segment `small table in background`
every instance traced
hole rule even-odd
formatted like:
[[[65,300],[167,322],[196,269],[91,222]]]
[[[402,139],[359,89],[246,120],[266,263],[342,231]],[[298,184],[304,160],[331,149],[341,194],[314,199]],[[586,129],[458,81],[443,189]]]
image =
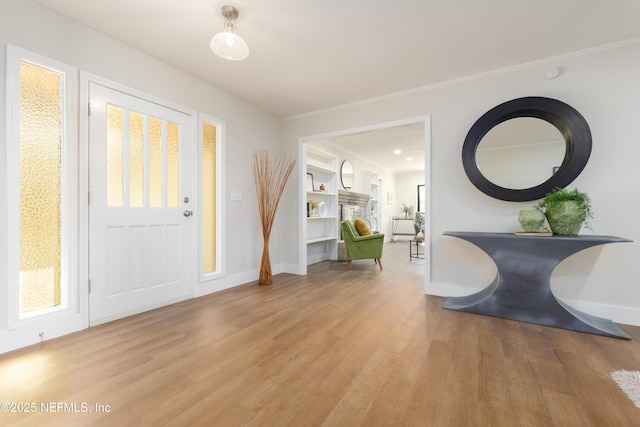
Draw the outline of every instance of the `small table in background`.
[[[424,259],[424,250],[422,254],[419,253],[419,247],[425,247],[425,243],[424,240],[419,240],[411,239],[410,241],[409,239],[410,253],[410,262],[413,258],[420,259]],[[415,255],[414,252],[414,246],[415,248]]]
[[[398,231],[399,224],[404,221],[410,221],[410,226],[413,227],[414,218],[402,217],[392,217],[392,233],[391,242],[395,241],[395,236],[413,236],[416,234],[412,229],[411,232],[405,231]]]

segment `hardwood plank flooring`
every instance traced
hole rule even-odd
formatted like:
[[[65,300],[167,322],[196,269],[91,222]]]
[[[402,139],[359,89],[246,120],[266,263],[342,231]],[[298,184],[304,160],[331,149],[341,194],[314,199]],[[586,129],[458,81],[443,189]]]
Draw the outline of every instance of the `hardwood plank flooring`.
[[[640,370],[640,327],[621,326],[634,340],[626,341],[441,309],[443,298],[423,295],[423,260],[409,260],[407,242],[386,243],[382,272],[372,260],[355,261],[350,272],[345,262],[323,262],[310,267],[308,276],[276,275],[272,286],[249,284],[113,322],[0,356],[0,402],[37,403],[36,413],[0,413],[0,425],[35,426],[164,426],[570,426],[640,426],[640,412],[609,377],[609,372],[619,369]],[[80,411],[84,402],[91,412],[67,412],[73,402]],[[40,405],[49,401],[58,412],[44,412]],[[108,412],[96,412],[96,404],[108,408]],[[67,403],[68,407],[57,407],[57,402]]]

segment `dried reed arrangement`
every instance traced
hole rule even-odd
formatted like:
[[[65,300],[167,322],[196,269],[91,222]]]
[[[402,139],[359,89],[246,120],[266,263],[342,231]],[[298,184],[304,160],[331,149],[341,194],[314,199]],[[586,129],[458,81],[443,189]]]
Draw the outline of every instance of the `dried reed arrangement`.
[[[272,272],[269,254],[269,240],[277,209],[280,200],[288,179],[297,161],[284,153],[274,156],[270,156],[266,150],[253,151],[253,158],[252,169],[259,207],[259,211],[263,234],[263,250],[258,282],[259,285],[268,285],[272,284]]]

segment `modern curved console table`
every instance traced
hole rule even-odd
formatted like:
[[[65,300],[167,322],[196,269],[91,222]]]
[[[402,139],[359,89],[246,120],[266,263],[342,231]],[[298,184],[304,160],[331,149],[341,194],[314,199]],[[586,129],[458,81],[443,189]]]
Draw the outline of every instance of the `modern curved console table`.
[[[446,298],[443,308],[447,309],[491,316],[594,334],[624,339],[631,339],[626,333],[610,320],[590,315],[579,311],[556,299],[550,289],[550,281],[551,273],[561,261],[573,254],[590,247],[609,243],[632,242],[628,239],[611,236],[582,235],[573,237],[551,236],[547,237],[529,236],[520,236],[510,233],[454,232],[447,231],[444,235],[461,238],[477,246],[489,255],[496,264],[498,270],[496,279],[486,288],[479,292],[468,296]]]

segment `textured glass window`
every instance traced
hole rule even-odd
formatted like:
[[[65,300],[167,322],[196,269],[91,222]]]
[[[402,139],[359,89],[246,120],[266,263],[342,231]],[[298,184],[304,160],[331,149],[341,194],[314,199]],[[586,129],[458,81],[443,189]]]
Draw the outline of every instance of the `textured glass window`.
[[[149,165],[150,175],[149,188],[150,192],[149,203],[150,207],[155,208],[162,208],[163,174],[162,130],[163,122],[159,119],[151,117],[149,121],[150,148],[149,159]]]
[[[203,270],[204,274],[216,271],[216,163],[216,126],[205,122],[203,123],[202,160],[203,216]]]
[[[179,155],[180,127],[178,124],[168,123],[168,144],[167,175],[168,188],[167,189],[168,207],[173,208],[179,208],[179,202]]]
[[[144,162],[145,158],[144,153],[144,115],[136,112],[130,112],[129,137],[129,188],[130,196],[129,205],[132,207],[144,207]]]
[[[124,117],[124,113],[123,109],[109,104],[107,107],[107,205],[111,207],[123,207],[123,174],[124,170],[123,165]]]
[[[62,101],[61,76],[44,69],[25,63],[20,63],[19,148],[20,166],[20,313],[27,313],[60,305],[62,292],[61,275],[61,173]]]

